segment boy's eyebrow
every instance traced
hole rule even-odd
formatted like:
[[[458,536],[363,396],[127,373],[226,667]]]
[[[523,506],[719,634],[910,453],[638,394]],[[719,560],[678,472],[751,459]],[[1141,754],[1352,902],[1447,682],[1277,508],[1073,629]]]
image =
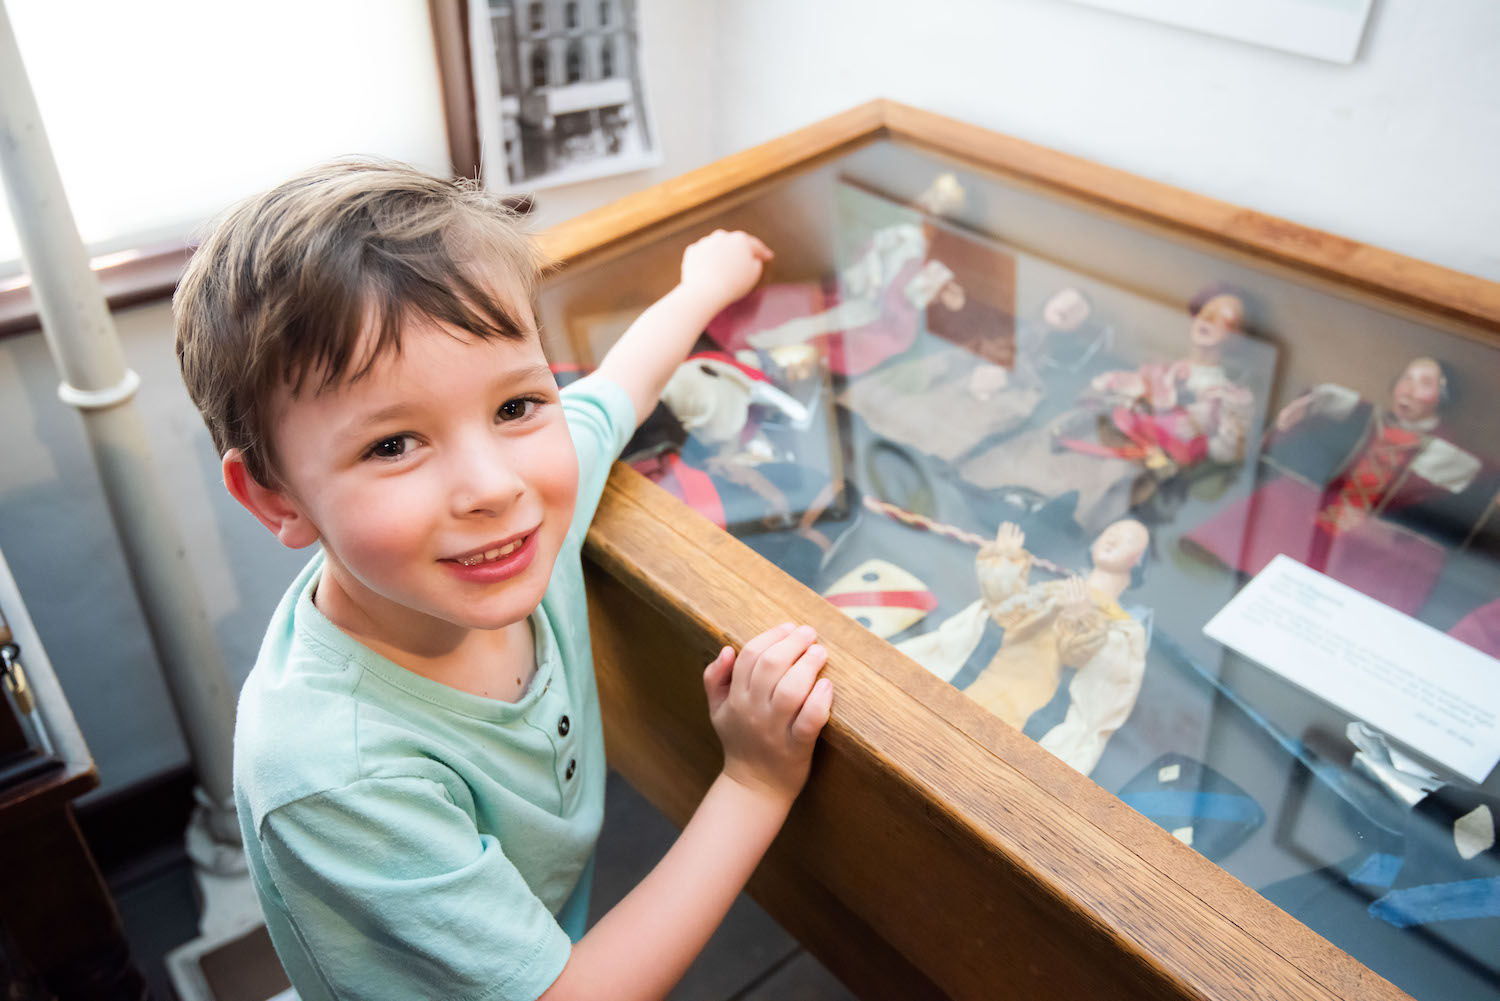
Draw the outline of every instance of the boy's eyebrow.
[[[404,402],[399,402],[368,414],[351,419],[335,436],[336,440],[352,439],[361,436],[369,426],[403,417],[419,408]],[[497,386],[528,382],[535,379],[544,379],[549,382],[555,382],[555,377],[546,363],[506,371],[496,382]]]
[[[369,426],[374,425],[401,417],[410,412],[413,408],[404,403],[397,403],[366,415],[362,415],[347,422],[335,436],[337,440],[351,439],[361,436]]]

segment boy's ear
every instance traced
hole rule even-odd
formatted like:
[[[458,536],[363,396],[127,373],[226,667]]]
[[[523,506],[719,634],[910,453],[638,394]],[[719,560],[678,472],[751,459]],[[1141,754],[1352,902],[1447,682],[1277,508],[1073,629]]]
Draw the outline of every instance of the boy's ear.
[[[319,540],[318,531],[294,500],[285,493],[263,486],[249,472],[240,449],[231,447],[223,457],[221,465],[223,481],[230,494],[274,534],[285,546],[295,549],[303,548]]]

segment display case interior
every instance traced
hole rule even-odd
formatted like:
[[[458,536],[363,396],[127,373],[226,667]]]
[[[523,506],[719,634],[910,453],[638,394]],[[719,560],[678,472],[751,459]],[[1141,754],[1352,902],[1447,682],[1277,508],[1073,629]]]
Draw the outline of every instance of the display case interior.
[[[712,228],[750,230],[776,251],[760,289],[713,321],[625,460],[933,674],[1416,998],[1500,998],[1500,782],[1493,767],[1500,752],[1500,450],[1494,442],[1500,383],[1500,310],[1490,303],[1469,312],[1353,277],[1360,245],[1328,239],[1328,268],[1305,268],[1160,214],[1154,220],[1019,175],[887,137],[753,184],[593,251],[549,280],[538,314],[551,357],[564,366],[592,367],[636,315],[673,285],[684,247]]]

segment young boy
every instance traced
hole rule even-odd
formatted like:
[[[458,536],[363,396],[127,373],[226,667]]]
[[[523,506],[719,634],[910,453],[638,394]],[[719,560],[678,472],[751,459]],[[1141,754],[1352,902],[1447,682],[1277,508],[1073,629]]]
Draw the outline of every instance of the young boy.
[[[393,164],[360,162],[318,167],[233,210],[197,251],[175,297],[177,351],[186,383],[214,438],[228,490],[287,547],[321,546],[280,603],[240,700],[235,745],[235,793],[250,869],[276,948],[302,999],[622,999],[663,997],[701,948],[768,846],[806,777],[813,744],[830,711],[831,683],[816,679],[826,656],[808,627],[779,626],[716,658],[704,673],[710,715],[724,747],[724,768],[674,846],[649,876],[585,935],[592,852],[602,821],[605,766],[580,567],[580,548],[612,463],[710,317],[754,286],[771,251],[747,234],[717,232],[687,248],[679,286],[643,313],[590,376],[559,392],[542,351],[532,308],[539,266],[514,217],[491,195]]]

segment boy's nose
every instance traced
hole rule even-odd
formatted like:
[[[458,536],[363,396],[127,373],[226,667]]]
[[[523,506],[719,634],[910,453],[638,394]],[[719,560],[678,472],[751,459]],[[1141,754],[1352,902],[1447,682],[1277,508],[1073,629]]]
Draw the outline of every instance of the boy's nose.
[[[454,453],[451,458],[451,497],[454,514],[460,516],[475,513],[498,513],[507,509],[524,493],[525,483],[505,454],[491,443],[483,443]]]

